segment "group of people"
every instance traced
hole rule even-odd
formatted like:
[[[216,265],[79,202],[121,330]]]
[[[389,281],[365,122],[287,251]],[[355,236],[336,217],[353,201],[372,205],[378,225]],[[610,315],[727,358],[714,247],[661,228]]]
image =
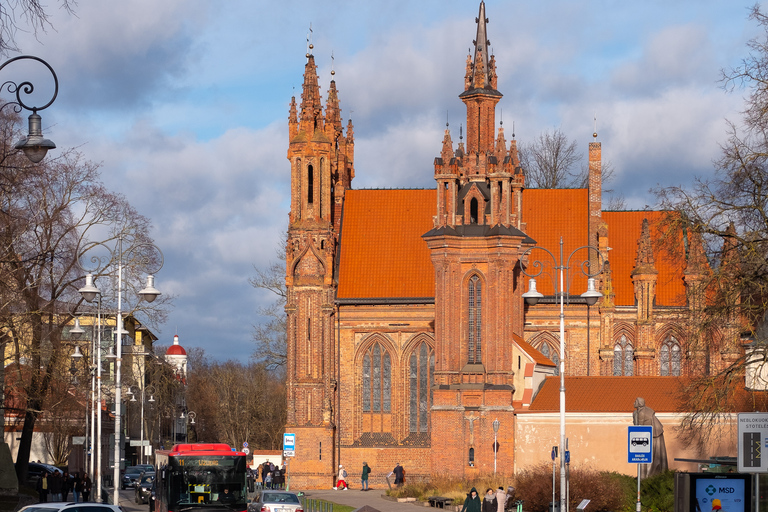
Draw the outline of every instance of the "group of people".
[[[506,492],[503,487],[499,487],[495,492],[491,487],[487,489],[484,497],[480,498],[476,489],[473,487],[468,495],[461,512],[502,512],[511,507],[514,501],[514,495],[515,491],[514,487],[509,487]]]
[[[394,484],[400,488],[404,483],[405,479],[405,471],[399,461],[387,477],[395,476]],[[341,489],[346,491],[348,488],[347,479],[348,473],[340,463],[339,468],[337,482],[333,489],[337,490]],[[365,460],[362,467],[361,482],[361,490],[368,491],[369,487],[368,480],[372,470]]]
[[[285,463],[281,467],[272,463],[268,459],[262,464],[258,465],[256,470],[249,470],[249,488],[251,480],[261,481],[261,488],[270,489],[283,489],[285,486],[285,476],[286,472]]]
[[[56,472],[43,472],[40,477],[37,483],[37,490],[40,502],[57,502],[68,501],[69,493],[73,493],[74,502],[85,502],[89,501],[92,487],[92,482],[87,473],[76,473],[71,477],[67,470],[62,473]]]

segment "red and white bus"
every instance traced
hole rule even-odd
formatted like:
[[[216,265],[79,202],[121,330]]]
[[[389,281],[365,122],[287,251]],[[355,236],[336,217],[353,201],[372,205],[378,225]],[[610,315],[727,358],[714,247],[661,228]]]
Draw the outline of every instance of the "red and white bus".
[[[237,512],[245,512],[247,508],[246,453],[235,451],[227,444],[215,443],[197,443],[195,444],[177,444],[170,450],[158,450],[155,455],[155,512],[184,512],[216,509]]]

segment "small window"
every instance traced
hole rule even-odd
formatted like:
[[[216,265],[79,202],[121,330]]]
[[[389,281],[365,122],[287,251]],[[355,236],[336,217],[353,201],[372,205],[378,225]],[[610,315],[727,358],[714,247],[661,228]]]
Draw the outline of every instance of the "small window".
[[[313,204],[314,177],[313,166],[309,164],[307,175],[307,200],[308,204]]]
[[[473,225],[474,224],[478,223],[478,202],[476,198],[472,198],[470,202],[470,221]]]
[[[474,466],[475,464],[475,453],[474,448],[470,448],[469,451],[469,466]]]

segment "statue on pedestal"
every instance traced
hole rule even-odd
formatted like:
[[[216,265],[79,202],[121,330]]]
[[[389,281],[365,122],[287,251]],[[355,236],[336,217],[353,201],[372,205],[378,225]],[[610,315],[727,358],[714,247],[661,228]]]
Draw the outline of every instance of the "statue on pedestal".
[[[663,432],[663,426],[656,416],[655,411],[645,405],[645,400],[639,396],[634,403],[633,421],[634,425],[649,425],[653,427],[653,459],[651,464],[641,464],[640,472],[642,478],[653,476],[668,470],[668,463],[666,449]]]

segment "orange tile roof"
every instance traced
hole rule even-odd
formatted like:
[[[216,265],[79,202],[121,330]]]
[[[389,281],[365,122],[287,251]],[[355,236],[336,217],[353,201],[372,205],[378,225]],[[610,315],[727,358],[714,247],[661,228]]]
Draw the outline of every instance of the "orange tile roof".
[[[432,228],[436,207],[436,189],[424,190],[407,189],[403,190],[346,190],[343,214],[337,299],[403,298],[434,298],[435,274],[426,243],[421,236]]]
[[[635,266],[638,247],[637,242],[640,236],[643,220],[648,218],[651,238],[654,243],[654,262],[658,271],[656,291],[656,305],[679,306],[686,304],[684,284],[682,278],[684,266],[682,261],[673,261],[669,255],[656,246],[656,242],[661,238],[659,225],[665,212],[653,211],[617,211],[601,213],[608,226],[608,234],[609,244],[612,249],[609,254],[609,258],[612,271],[616,305],[634,305],[635,301],[633,284],[630,275]]]
[[[434,271],[423,235],[432,228],[436,205],[436,189],[392,189],[388,190],[347,190],[343,213],[338,277],[339,281],[337,298],[342,300],[434,298]],[[547,248],[559,259],[559,241],[563,235],[565,259],[575,249],[588,243],[588,189],[528,189],[523,192],[523,222],[527,223],[525,231],[539,246]],[[634,305],[634,296],[630,273],[634,268],[643,217],[648,218],[652,225],[652,237],[658,240],[656,223],[663,213],[650,211],[624,212],[602,212],[609,227],[610,257],[616,305]],[[672,262],[655,249],[656,266],[659,270],[656,305],[683,305],[685,300],[681,264]],[[574,275],[570,287],[571,294],[577,295],[586,290],[586,280],[576,267],[588,256],[585,249],[573,255],[570,266]],[[553,295],[552,281],[542,275],[538,280],[538,289],[546,295]],[[530,260],[550,261],[551,257],[542,251],[533,251]]]
[[[545,356],[538,350],[528,343],[521,337],[513,333],[513,338],[516,344],[527,354],[532,358],[535,363],[539,365],[546,366],[554,367],[557,365],[555,363]]]
[[[680,402],[681,381],[679,377],[616,377],[606,376],[572,377],[565,376],[565,404],[567,412],[633,412],[635,398],[640,397],[644,398],[647,406],[658,412],[677,412],[681,409]],[[539,392],[530,406],[529,411],[559,411],[560,377],[547,377]]]

